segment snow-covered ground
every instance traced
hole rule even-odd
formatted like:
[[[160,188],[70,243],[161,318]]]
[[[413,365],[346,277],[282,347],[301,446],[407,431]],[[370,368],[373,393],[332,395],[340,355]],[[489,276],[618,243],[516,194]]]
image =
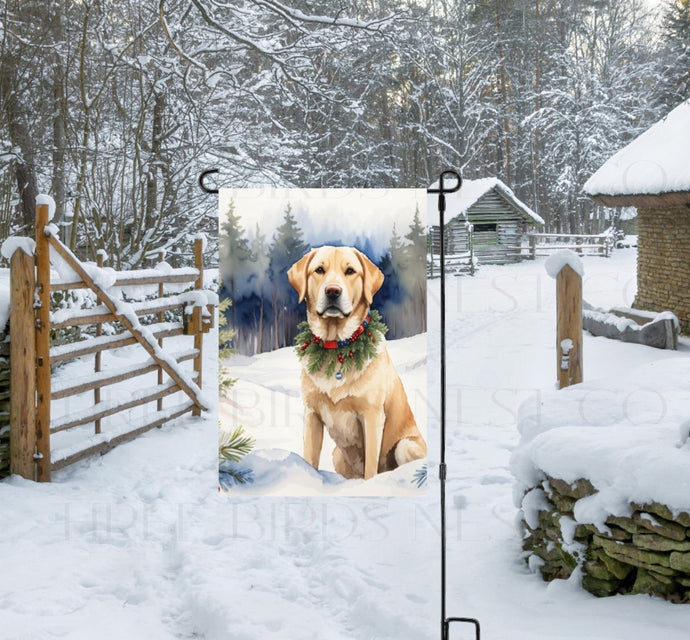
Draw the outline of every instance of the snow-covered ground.
[[[430,478],[425,498],[236,498],[217,495],[216,417],[186,418],[104,455],[57,473],[54,483],[40,486],[14,477],[0,484],[0,571],[0,634],[1,638],[142,639],[192,638],[254,640],[413,640],[439,638],[439,579],[438,484],[434,470],[438,460],[438,400],[429,397]],[[493,640],[679,640],[688,636],[690,609],[641,595],[596,599],[570,581],[547,584],[528,570],[521,558],[509,458],[518,441],[517,410],[521,403],[537,403],[555,385],[555,286],[540,260],[512,266],[482,267],[475,276],[448,279],[448,458],[449,532],[448,615],[478,617],[483,627],[482,637]],[[678,353],[584,336],[584,377],[611,380],[654,361],[690,357],[690,345],[684,339]],[[635,293],[634,249],[616,251],[612,258],[585,257],[584,296],[595,307],[629,306]],[[429,370],[430,389],[438,390],[438,279],[430,284]],[[471,629],[453,628],[452,638],[473,638]],[[211,392],[214,381],[206,374],[205,387]]]
[[[335,445],[325,431],[318,473],[302,458],[303,410],[300,388],[300,364],[292,346],[252,357],[235,356],[225,363],[232,377],[237,379],[228,399],[221,399],[219,410],[221,427],[231,431],[239,425],[243,426],[246,434],[255,440],[255,448],[237,467],[252,470],[253,482],[234,486],[230,490],[231,495],[282,495],[375,496],[392,495],[405,496],[424,495],[427,489],[418,485],[414,475],[426,464],[424,460],[414,461],[389,473],[377,475],[369,481],[344,479],[334,472],[332,453]],[[426,375],[427,337],[425,333],[408,338],[387,342],[387,349],[405,387],[409,402],[421,433],[426,438],[427,379]]]

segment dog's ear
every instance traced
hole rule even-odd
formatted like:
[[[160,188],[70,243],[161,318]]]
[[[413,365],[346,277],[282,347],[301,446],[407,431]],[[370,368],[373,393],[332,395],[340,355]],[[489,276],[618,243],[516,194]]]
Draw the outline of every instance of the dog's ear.
[[[293,286],[298,293],[299,297],[299,304],[303,301],[307,292],[307,278],[308,268],[316,249],[312,249],[299,260],[291,266],[287,273],[290,284]]]
[[[384,280],[384,274],[366,255],[355,249],[356,254],[362,265],[364,274],[363,283],[363,291],[367,304],[371,305],[374,296],[381,287]]]

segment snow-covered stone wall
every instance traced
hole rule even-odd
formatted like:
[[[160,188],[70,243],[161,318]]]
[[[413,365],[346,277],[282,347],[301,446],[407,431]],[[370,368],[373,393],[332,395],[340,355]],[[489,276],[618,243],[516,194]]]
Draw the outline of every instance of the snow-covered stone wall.
[[[621,343],[620,370],[616,375],[594,378],[568,388],[540,393],[538,402],[526,401],[518,411],[519,444],[511,453],[511,470],[515,477],[514,498],[520,514],[525,559],[533,572],[539,571],[545,579],[568,578],[596,595],[649,593],[675,601],[690,603],[690,442],[690,357],[679,351],[666,351],[663,358],[630,368]]]
[[[634,307],[655,311],[671,310],[677,315],[680,321],[682,333],[690,334],[690,208],[683,206],[667,208],[643,208],[638,211],[638,290]]]
[[[675,602],[690,602],[690,514],[686,512],[672,513],[670,509],[659,503],[630,503],[630,516],[608,516],[603,524],[581,524],[576,522],[574,515],[575,503],[597,493],[593,485],[584,478],[572,483],[548,476],[539,488],[532,489],[539,494],[527,499],[534,504],[523,523],[525,532],[523,548],[528,555],[528,562],[533,569],[538,569],[546,580],[568,578],[578,566],[582,571],[582,587],[597,596],[606,596],[618,593],[637,594],[642,593],[660,596]]]

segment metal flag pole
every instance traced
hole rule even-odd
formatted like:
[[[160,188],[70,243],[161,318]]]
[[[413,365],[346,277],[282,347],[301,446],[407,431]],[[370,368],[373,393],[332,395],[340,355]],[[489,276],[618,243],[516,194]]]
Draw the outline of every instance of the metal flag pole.
[[[447,582],[446,569],[447,565],[446,554],[446,482],[447,470],[445,458],[446,393],[445,296],[445,251],[444,216],[446,208],[445,194],[456,192],[461,188],[462,180],[460,174],[452,170],[447,170],[440,173],[438,189],[428,188],[426,193],[438,193],[439,228],[440,236],[440,348],[441,352],[440,361],[441,365],[440,372],[441,401],[440,414],[440,462],[439,469],[440,491],[441,531],[441,640],[448,640],[450,623],[454,622],[469,623],[475,625],[475,634],[476,640],[480,640],[480,626],[479,621],[473,618],[455,617],[447,617],[446,610],[446,594]],[[445,180],[450,180],[450,187],[446,184]]]

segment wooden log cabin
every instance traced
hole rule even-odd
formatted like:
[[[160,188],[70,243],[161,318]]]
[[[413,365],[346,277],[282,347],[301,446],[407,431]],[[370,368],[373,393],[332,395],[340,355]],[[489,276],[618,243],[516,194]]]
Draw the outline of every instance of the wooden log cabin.
[[[491,264],[501,264],[519,261],[524,237],[529,231],[538,231],[544,224],[544,220],[524,203],[517,198],[510,188],[497,178],[463,180],[461,190],[446,196],[445,232],[446,236],[446,254],[451,256],[469,253],[471,243],[475,260],[480,263]],[[436,194],[429,194],[427,207],[430,230],[432,254],[440,254],[437,198]]]
[[[636,207],[638,212],[637,221],[638,246],[637,267],[637,294],[632,307],[656,312],[670,310],[679,318],[683,334],[690,334],[690,192],[690,98],[680,104],[665,117],[611,157],[584,185],[584,191],[600,205],[611,207]]]

